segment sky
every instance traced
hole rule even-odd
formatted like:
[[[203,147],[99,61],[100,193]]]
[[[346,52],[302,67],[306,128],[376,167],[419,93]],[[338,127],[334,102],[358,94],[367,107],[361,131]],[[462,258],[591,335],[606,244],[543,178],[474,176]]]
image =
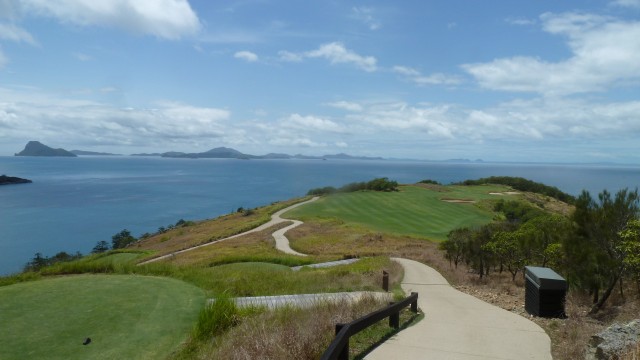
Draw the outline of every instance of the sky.
[[[198,152],[225,145],[250,154],[280,153],[314,155],[345,153],[353,155],[436,160],[459,158],[523,162],[608,162],[640,164],[640,0],[518,1],[408,0],[404,1],[270,0],[0,0],[0,156],[10,156],[23,149],[27,142],[34,139],[52,147],[126,154],[173,151]]]

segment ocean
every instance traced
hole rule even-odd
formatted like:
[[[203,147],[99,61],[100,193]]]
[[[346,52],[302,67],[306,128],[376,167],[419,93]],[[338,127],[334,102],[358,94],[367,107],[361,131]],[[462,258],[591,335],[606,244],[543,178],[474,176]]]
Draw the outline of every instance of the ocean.
[[[212,218],[235,211],[238,207],[251,208],[303,195],[312,187],[339,186],[356,181],[365,181],[378,177],[387,177],[402,183],[413,183],[425,179],[432,179],[445,184],[488,176],[518,176],[555,186],[575,196],[585,189],[595,195],[604,189],[614,192],[622,188],[640,187],[640,165],[568,165],[493,163],[458,163],[376,160],[246,160],[224,159],[175,159],[151,157],[117,157],[87,156],[74,158],[0,157],[0,174],[31,179],[33,184],[0,186],[0,276],[17,272],[38,252],[48,257],[60,251],[88,253],[99,239],[111,242],[111,235],[128,228],[136,237],[145,232],[155,232],[159,227],[173,224],[180,219],[197,220]]]

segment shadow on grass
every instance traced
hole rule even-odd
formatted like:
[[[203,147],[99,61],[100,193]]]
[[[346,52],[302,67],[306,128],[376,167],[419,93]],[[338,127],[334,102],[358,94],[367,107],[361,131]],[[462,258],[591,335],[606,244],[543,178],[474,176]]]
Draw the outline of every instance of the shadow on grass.
[[[405,319],[403,320],[398,329],[388,328],[383,332],[377,336],[374,337],[378,339],[378,340],[369,346],[360,351],[354,355],[349,354],[351,359],[357,360],[361,360],[371,352],[386,341],[401,331],[406,329],[414,325],[423,320],[425,316],[423,312],[419,311],[417,314],[410,313],[411,315],[407,317],[400,317]],[[382,319],[379,324],[385,323],[387,321]],[[367,339],[373,339],[374,336],[368,336]],[[389,325],[385,324],[383,325],[386,327]]]

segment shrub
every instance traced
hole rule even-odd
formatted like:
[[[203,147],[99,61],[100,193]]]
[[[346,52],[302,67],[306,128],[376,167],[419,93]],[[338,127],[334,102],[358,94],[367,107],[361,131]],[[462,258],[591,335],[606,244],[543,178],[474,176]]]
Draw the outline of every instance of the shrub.
[[[198,339],[203,340],[220,334],[238,324],[240,317],[238,309],[232,299],[226,296],[218,296],[213,302],[208,304],[201,310],[193,336]]]

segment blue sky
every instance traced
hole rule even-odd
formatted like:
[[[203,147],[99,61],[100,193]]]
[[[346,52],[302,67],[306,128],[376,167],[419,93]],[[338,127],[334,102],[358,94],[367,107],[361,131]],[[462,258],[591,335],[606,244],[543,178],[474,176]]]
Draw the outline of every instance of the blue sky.
[[[178,151],[203,151],[223,145],[251,154],[280,153],[318,155],[344,152],[355,155],[422,159],[477,158],[492,161],[589,162],[640,163],[640,0],[591,1],[317,1],[51,0],[0,0],[0,155],[10,155],[21,150],[28,140],[37,140],[54,147],[123,153]]]

